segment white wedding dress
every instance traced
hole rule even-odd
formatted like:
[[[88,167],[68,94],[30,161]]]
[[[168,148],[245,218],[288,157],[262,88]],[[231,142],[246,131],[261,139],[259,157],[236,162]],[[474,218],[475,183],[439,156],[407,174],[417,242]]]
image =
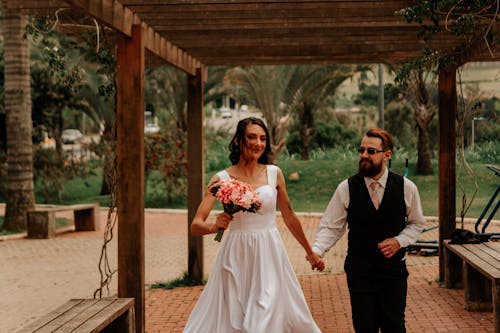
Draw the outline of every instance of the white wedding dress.
[[[224,233],[222,244],[217,257],[214,268],[202,293],[190,316],[184,329],[185,333],[308,333],[321,332],[313,319],[300,286],[290,263],[276,224],[276,205],[277,191],[276,187],[277,167],[273,165],[267,165],[268,183],[256,189],[262,206],[257,213],[240,212],[235,214],[228,231]],[[218,173],[219,179],[228,179],[229,175],[225,170]]]

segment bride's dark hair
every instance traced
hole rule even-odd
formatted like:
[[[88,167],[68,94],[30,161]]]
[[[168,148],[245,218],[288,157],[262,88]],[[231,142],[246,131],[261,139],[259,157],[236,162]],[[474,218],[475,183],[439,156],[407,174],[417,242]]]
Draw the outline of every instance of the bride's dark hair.
[[[272,162],[272,153],[270,143],[270,137],[269,132],[265,124],[262,119],[257,118],[253,117],[249,117],[239,121],[237,125],[236,131],[229,145],[230,154],[229,158],[232,164],[232,165],[236,165],[240,159],[241,151],[240,147],[245,143],[245,131],[248,125],[252,124],[260,126],[265,132],[267,140],[265,149],[262,155],[258,160],[259,163],[264,164],[268,164]]]

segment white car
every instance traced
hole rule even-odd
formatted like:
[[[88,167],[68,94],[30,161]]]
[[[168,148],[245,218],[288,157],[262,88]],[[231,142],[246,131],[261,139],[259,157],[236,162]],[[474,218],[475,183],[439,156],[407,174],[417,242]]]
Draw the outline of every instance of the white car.
[[[61,139],[64,144],[72,144],[79,143],[81,140],[83,136],[81,132],[77,129],[67,129],[62,131]]]
[[[220,114],[223,119],[230,118],[232,118],[232,114],[231,109],[225,107],[221,107],[219,110]]]
[[[160,127],[158,125],[154,124],[146,124],[144,130],[145,134],[155,134],[159,132],[160,132]]]

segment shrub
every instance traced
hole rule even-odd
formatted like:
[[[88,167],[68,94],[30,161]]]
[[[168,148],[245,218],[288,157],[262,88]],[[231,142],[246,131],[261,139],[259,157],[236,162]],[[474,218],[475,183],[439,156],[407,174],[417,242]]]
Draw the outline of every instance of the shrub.
[[[159,181],[163,184],[167,202],[170,204],[180,195],[184,198],[186,197],[187,181],[186,182],[187,170],[186,142],[185,133],[180,130],[172,130],[158,134],[147,136],[145,140],[145,164],[146,178],[157,172],[161,175]]]
[[[53,200],[60,202],[66,181],[76,177],[86,177],[89,173],[89,167],[86,159],[82,156],[77,156],[71,152],[60,154],[54,149],[46,149],[40,148],[35,150],[33,158],[34,172],[34,180],[40,182],[44,202],[47,203]]]

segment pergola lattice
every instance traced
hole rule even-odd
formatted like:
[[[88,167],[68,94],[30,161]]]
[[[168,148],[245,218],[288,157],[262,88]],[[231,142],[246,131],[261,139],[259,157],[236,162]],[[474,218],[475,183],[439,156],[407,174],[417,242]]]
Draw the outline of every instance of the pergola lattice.
[[[118,235],[118,297],[135,297],[137,332],[144,332],[144,114],[144,63],[161,61],[174,66],[188,74],[188,180],[188,221],[192,220],[203,193],[203,85],[207,65],[255,65],[288,64],[375,63],[396,64],[409,58],[421,56],[425,45],[417,36],[420,25],[406,23],[404,19],[395,15],[395,11],[416,4],[412,1],[392,0],[357,0],[351,1],[333,0],[68,0],[6,0],[7,9],[30,15],[51,14],[62,8],[69,8],[73,16],[91,16],[116,32],[118,68],[117,75]],[[450,237],[455,227],[455,139],[455,125],[457,105],[455,66],[441,71],[439,81],[439,241]],[[449,53],[462,52],[463,62],[483,60],[500,60],[500,51],[497,44],[491,43],[491,53],[484,44],[465,47],[462,40],[449,33],[440,33],[429,44]],[[190,275],[201,278],[203,274],[202,238],[189,236],[188,270]],[[443,278],[442,259],[439,278]]]

